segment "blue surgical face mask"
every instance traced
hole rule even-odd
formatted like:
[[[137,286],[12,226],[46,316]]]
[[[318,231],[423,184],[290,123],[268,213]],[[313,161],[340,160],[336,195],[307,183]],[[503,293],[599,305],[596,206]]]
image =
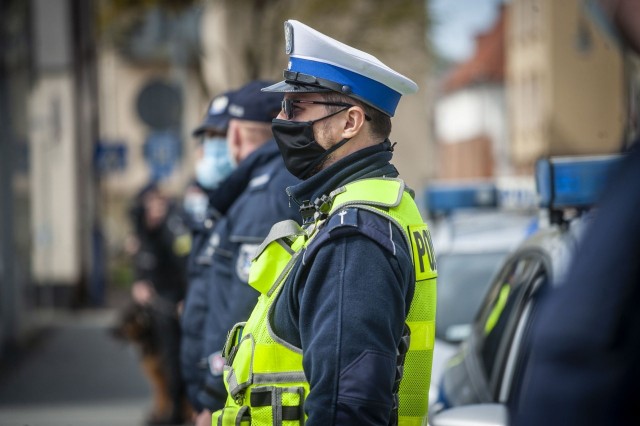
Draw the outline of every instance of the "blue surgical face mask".
[[[203,152],[203,156],[196,165],[196,179],[201,186],[208,189],[214,189],[232,172],[235,167],[235,163],[230,155],[227,144],[226,139],[222,137],[213,137],[211,138],[205,138],[202,143]]]
[[[195,222],[201,222],[205,220],[209,201],[207,195],[200,191],[196,192],[190,192],[186,194],[183,200],[183,208]]]

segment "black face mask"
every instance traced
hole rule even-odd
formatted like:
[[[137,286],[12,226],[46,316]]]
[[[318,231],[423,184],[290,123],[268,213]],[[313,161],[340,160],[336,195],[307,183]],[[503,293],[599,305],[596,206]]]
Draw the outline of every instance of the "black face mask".
[[[313,121],[300,122],[277,119],[272,120],[272,131],[277,144],[282,155],[287,169],[295,176],[301,179],[305,179],[334,151],[345,143],[350,139],[344,139],[339,142],[330,148],[326,150],[314,140],[313,125],[317,122],[323,120],[345,110],[343,109],[329,115]]]

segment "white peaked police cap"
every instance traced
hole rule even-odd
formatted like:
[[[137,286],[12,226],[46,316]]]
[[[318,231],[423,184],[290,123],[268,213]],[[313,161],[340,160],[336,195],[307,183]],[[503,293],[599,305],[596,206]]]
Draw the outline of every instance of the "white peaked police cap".
[[[308,93],[334,91],[357,99],[392,117],[402,95],[414,93],[418,90],[417,84],[408,78],[390,68],[373,56],[331,38],[296,20],[286,20],[285,25],[285,50],[289,57],[288,67],[284,71],[284,80],[261,90],[271,92],[289,92]]]

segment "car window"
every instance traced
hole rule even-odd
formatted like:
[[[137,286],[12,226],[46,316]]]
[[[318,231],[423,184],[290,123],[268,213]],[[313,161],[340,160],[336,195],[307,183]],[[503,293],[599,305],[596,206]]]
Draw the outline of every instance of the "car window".
[[[438,257],[438,299],[436,325],[436,336],[447,341],[460,341],[470,333],[470,327],[485,296],[492,278],[507,255],[506,251],[500,252],[472,253],[448,253]]]
[[[492,284],[478,319],[478,327],[476,331],[479,344],[481,364],[491,389],[496,389],[509,352],[511,341],[517,325],[519,316],[524,308],[528,289],[536,271],[540,269],[541,262],[535,255],[517,255],[507,262]]]
[[[532,332],[539,306],[539,300],[545,295],[549,288],[549,277],[547,271],[544,271],[534,278],[534,284],[524,312],[518,326],[518,331],[514,339],[514,343],[509,358],[513,365],[507,367],[499,400],[504,403],[509,403],[514,408],[517,404],[522,387],[528,373],[528,363],[531,352],[531,342]]]

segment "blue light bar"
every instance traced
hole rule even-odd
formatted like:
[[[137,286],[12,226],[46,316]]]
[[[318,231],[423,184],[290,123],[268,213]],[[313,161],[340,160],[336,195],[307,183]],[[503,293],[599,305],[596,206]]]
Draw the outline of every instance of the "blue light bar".
[[[539,160],[536,164],[536,182],[540,206],[559,209],[564,208],[584,208],[592,206],[599,198],[612,171],[616,169],[622,157],[621,155],[605,155],[601,156],[567,157],[554,157]]]
[[[425,192],[427,207],[431,214],[440,213],[449,213],[454,210],[466,208],[477,208],[496,207],[498,198],[496,186],[492,183],[479,183],[457,184],[452,183],[448,184],[441,183],[430,185]]]

